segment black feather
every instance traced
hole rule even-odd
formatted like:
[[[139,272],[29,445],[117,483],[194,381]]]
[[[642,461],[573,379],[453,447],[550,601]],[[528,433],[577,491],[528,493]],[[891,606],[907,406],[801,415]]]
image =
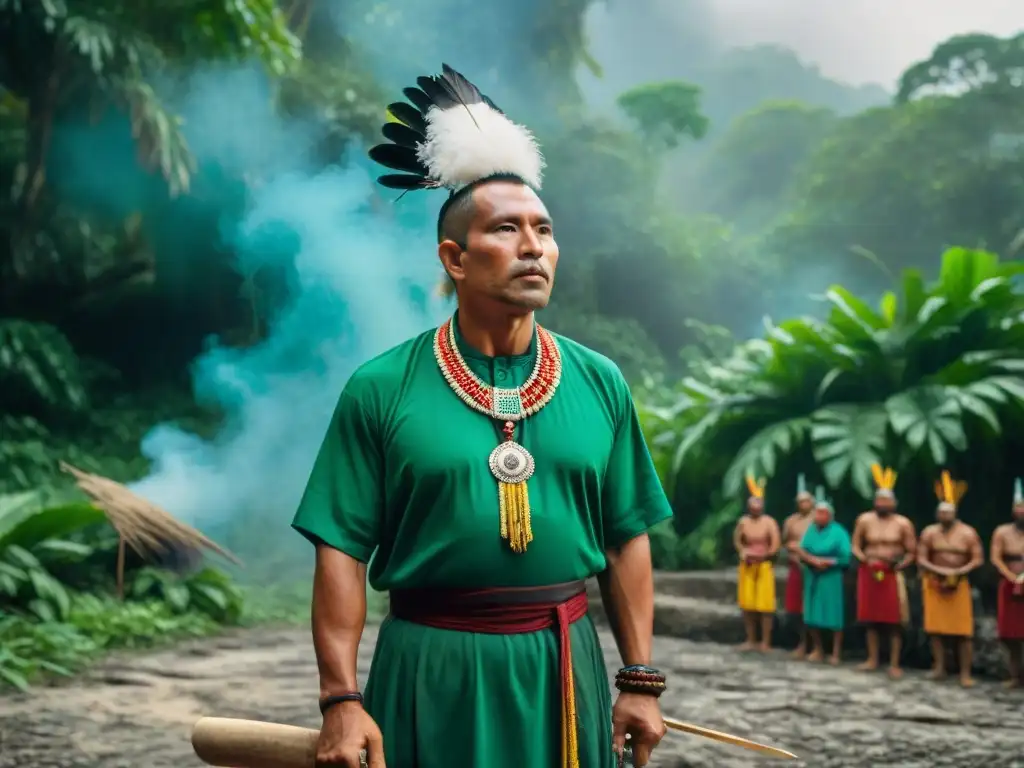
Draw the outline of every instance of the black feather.
[[[369,157],[381,165],[395,170],[424,175],[426,170],[421,162],[417,159],[415,150],[393,144],[381,144],[369,149]]]
[[[425,136],[402,124],[393,122],[387,122],[382,128],[382,132],[385,138],[400,146],[416,149],[418,145],[424,143],[426,140]]]
[[[433,104],[442,110],[457,106],[459,103],[449,91],[447,87],[443,86],[437,78],[424,76],[417,77],[417,83],[420,88],[427,96]]]
[[[434,105],[430,98],[420,89],[411,87],[403,88],[403,92],[408,100],[425,115],[430,108]]]
[[[427,185],[424,176],[399,174],[389,174],[378,177],[377,181],[383,186],[393,189],[398,189],[407,191],[421,188]]]
[[[416,132],[425,137],[427,130],[427,125],[424,117],[417,109],[403,102],[396,102],[389,105],[388,109],[394,117]]]
[[[465,77],[447,64],[442,64],[443,73],[441,77],[441,82],[446,84],[452,96],[462,104],[467,105],[484,102],[485,98],[479,89]]]
[[[484,103],[492,109],[500,114],[505,114],[490,98],[485,95],[481,94],[482,99]]]
[[[382,128],[383,137],[394,143],[377,145],[370,149],[369,155],[375,162],[403,173],[382,175],[377,180],[382,186],[403,191],[403,195],[409,191],[440,186],[437,182],[429,178],[429,169],[417,158],[417,148],[426,141],[428,125],[426,114],[433,106],[443,110],[459,107],[466,108],[475,123],[470,105],[482,103],[500,114],[504,114],[500,108],[463,75],[446,64],[442,64],[442,74],[438,76],[422,76],[417,78],[417,87],[409,87],[402,90],[410,103],[396,102],[388,105],[388,111],[398,122],[389,121]]]

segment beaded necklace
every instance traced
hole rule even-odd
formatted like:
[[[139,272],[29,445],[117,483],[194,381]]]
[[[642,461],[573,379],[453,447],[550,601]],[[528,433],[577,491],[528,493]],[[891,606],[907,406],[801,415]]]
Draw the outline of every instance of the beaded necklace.
[[[434,338],[434,351],[440,370],[453,391],[467,406],[502,423],[503,440],[490,454],[488,464],[499,486],[500,533],[514,552],[523,553],[533,538],[527,484],[535,469],[535,458],[514,439],[515,423],[537,412],[551,401],[559,384],[562,370],[560,351],[552,335],[537,324],[537,353],[533,372],[520,388],[495,388],[481,380],[467,365],[456,344],[453,319],[449,319],[436,330]]]

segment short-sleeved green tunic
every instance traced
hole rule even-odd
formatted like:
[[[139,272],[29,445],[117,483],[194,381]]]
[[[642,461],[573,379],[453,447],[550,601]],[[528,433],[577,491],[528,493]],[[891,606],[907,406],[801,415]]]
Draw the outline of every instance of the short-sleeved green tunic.
[[[302,533],[368,563],[370,586],[380,591],[403,588],[541,586],[588,578],[606,568],[605,550],[619,546],[672,514],[644,441],[628,385],[612,361],[563,337],[555,336],[562,355],[563,375],[556,396],[544,409],[516,425],[516,438],[536,459],[536,471],[528,484],[534,539],[524,554],[513,553],[499,535],[498,486],[488,467],[488,456],[501,439],[500,425],[460,401],[441,374],[432,350],[433,330],[388,351],[358,368],[343,390],[293,525]],[[381,627],[365,694],[367,709],[384,732],[386,763],[393,768],[556,766],[561,754],[557,634],[554,630],[509,636],[458,632],[426,627],[389,617]],[[596,631],[589,616],[571,627],[582,768],[612,767],[609,687]],[[456,341],[466,362],[481,379],[499,388],[523,385],[532,370],[537,339],[526,355],[490,358],[469,347],[456,330]]]

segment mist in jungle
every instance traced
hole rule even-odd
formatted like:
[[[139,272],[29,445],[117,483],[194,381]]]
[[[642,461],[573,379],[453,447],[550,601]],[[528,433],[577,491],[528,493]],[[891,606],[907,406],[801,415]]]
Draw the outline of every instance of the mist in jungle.
[[[353,370],[374,355],[435,325],[451,308],[431,296],[439,274],[433,229],[443,194],[415,193],[382,207],[373,204],[375,168],[365,160],[365,148],[356,147],[335,167],[324,171],[311,157],[311,127],[275,115],[266,79],[247,69],[218,68],[189,72],[178,108],[185,117],[188,138],[200,164],[245,169],[251,180],[245,206],[223,209],[218,230],[242,277],[279,280],[287,300],[264,309],[262,342],[242,347],[213,338],[191,368],[196,398],[223,411],[225,424],[220,434],[208,441],[169,424],[156,427],[144,441],[143,452],[152,462],[152,474],[134,486],[135,491],[216,537],[233,526],[247,529],[245,537],[228,540],[251,565],[271,551],[297,553],[299,562],[309,562],[308,545],[288,528],[338,395]],[[924,5],[923,0],[888,0],[888,13],[865,16],[869,1],[829,5],[828,16],[814,0],[767,3],[754,15],[751,0],[610,0],[590,8],[587,27],[591,53],[604,69],[601,78],[581,69],[577,81],[591,109],[614,118],[614,97],[625,88],[648,81],[679,77],[703,86],[734,45],[785,44],[807,64],[855,83],[830,86],[836,112],[853,112],[887,100],[900,69],[929,52],[947,33],[994,24],[996,3],[983,0],[965,7],[942,29],[916,24],[907,9]],[[460,38],[457,19],[440,19],[420,0],[400,0],[403,22],[423,30],[423,47],[401,56],[378,24],[370,37],[360,34],[365,18],[338,0],[332,7],[338,28],[359,41],[377,79],[395,95],[417,75],[437,70],[443,60],[461,70],[522,122],[542,121],[550,99],[541,81],[514,98],[502,90],[502,74],[517,68],[517,49],[504,43],[513,29],[506,1],[490,0],[479,14],[494,13],[494,36]],[[729,93],[706,91],[704,107],[714,129],[754,105]],[[110,194],[106,176],[95,179],[93,195]],[[697,146],[680,150],[676,164],[704,150]],[[768,90],[761,98],[797,97],[783,91]],[[933,18],[947,2],[928,3]],[[528,0],[521,12],[532,13],[539,0]],[[188,269],[180,280],[188,291]]]

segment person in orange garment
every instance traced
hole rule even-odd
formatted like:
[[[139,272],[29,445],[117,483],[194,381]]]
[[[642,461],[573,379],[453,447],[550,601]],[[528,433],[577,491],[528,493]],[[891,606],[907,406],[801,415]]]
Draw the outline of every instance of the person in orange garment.
[[[957,514],[960,501],[968,489],[964,481],[953,481],[948,471],[943,471],[935,489],[939,502],[936,512],[937,523],[927,526],[921,534],[916,559],[921,581],[925,632],[931,640],[933,659],[932,679],[941,679],[946,676],[945,641],[952,640],[957,647],[961,686],[968,687],[975,685],[971,675],[974,623],[972,594],[968,575],[984,563],[981,539],[974,528],[958,519]]]
[[[1005,685],[1012,688],[1024,686],[1024,490],[1021,479],[1016,479],[1012,512],[1012,522],[997,527],[992,537],[991,552],[991,561],[1002,577],[998,589],[997,634],[1007,651],[1010,676]]]
[[[883,631],[888,635],[890,650],[889,676],[894,679],[902,677],[900,658],[902,646],[902,628],[909,623],[909,604],[903,571],[915,560],[916,537],[913,525],[907,517],[898,514],[894,490],[897,474],[890,468],[883,469],[875,463],[871,470],[877,487],[873,510],[862,513],[856,521],[852,540],[854,557],[859,561],[857,580],[857,620],[866,626],[868,660],[857,668],[866,672],[879,667],[880,637]]]
[[[785,610],[798,624],[799,642],[792,655],[796,658],[804,658],[807,652],[808,633],[803,619],[804,607],[804,598],[803,569],[800,544],[812,521],[812,512],[816,499],[807,489],[804,475],[800,474],[797,481],[796,510],[785,519],[782,529],[782,541],[788,556],[789,567],[786,584],[784,603]]]
[[[746,640],[740,648],[745,650],[769,651],[773,621],[776,608],[776,592],[773,562],[781,546],[781,536],[779,526],[774,519],[764,513],[765,481],[758,482],[748,475],[747,484],[750,496],[747,503],[747,513],[738,522],[734,532],[734,543],[740,560],[738,568],[738,603],[743,615],[746,634]],[[760,627],[760,643],[756,637]]]

